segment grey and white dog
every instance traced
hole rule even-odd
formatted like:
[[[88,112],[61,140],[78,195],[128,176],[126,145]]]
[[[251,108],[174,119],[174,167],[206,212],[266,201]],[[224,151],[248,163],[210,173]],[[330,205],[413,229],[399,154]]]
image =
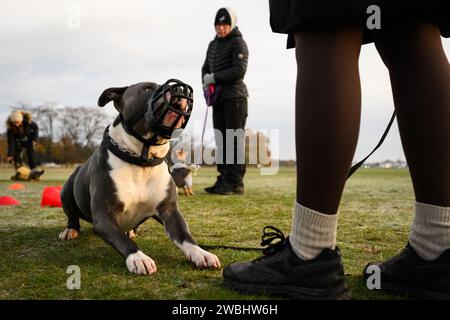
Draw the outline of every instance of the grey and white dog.
[[[131,273],[150,275],[157,271],[155,261],[140,250],[127,233],[132,231],[151,216],[162,223],[168,236],[197,267],[207,267],[220,268],[219,257],[200,248],[194,240],[186,222],[180,212],[175,184],[164,161],[154,163],[148,167],[130,163],[127,159],[140,159],[144,153],[144,141],[153,140],[153,144],[147,147],[148,159],[163,159],[169,150],[168,136],[160,136],[148,122],[148,102],[161,87],[151,82],[143,82],[125,87],[105,89],[99,98],[98,104],[101,108],[112,100],[120,115],[107,130],[100,146],[85,163],[76,168],[62,188],[61,195],[63,209],[68,218],[67,228],[58,236],[63,240],[72,240],[78,237],[80,229],[79,218],[92,223],[94,232],[118,251],[125,259],[126,266]],[[186,98],[170,98],[170,91],[161,93],[169,97],[167,106],[171,111],[166,112],[164,121],[177,120],[171,129],[184,128],[185,119],[182,115],[186,105]],[[143,114],[133,123],[128,122],[137,114]],[[121,151],[127,157],[122,157]],[[181,110],[179,114],[174,110]]]

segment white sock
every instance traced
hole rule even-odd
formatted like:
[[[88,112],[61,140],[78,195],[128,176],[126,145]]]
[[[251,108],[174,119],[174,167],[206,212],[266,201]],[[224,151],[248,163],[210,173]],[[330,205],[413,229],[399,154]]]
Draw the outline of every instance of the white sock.
[[[294,208],[292,228],[291,233],[289,237],[294,253],[302,259],[305,260],[311,260],[318,256],[324,248],[335,249],[336,244],[337,226],[338,214],[331,215],[327,215],[305,207],[298,203],[296,203]]]
[[[409,243],[419,256],[424,259],[430,261],[438,258],[441,253],[450,247],[450,207],[443,207],[417,202],[415,204],[415,214],[409,237]]]

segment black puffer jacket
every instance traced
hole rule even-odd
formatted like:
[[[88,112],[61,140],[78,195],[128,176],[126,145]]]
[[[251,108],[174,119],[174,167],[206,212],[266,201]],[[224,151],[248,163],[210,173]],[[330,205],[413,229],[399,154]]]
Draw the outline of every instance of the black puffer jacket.
[[[248,97],[248,92],[245,84],[243,80],[247,68],[248,54],[248,49],[240,31],[236,27],[224,38],[216,38],[209,44],[205,61],[202,70],[202,82],[203,76],[207,73],[214,73],[214,77],[216,84],[221,86],[221,92],[216,103],[221,103],[228,99],[242,97]]]

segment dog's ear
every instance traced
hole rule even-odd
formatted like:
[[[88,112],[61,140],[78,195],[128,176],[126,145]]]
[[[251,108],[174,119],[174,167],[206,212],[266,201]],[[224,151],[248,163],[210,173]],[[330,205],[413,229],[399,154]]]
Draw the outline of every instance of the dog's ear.
[[[111,88],[105,89],[98,99],[98,105],[99,107],[103,107],[108,103],[111,101],[114,101],[114,104],[117,110],[118,107],[118,103],[120,100],[127,87],[113,87]]]

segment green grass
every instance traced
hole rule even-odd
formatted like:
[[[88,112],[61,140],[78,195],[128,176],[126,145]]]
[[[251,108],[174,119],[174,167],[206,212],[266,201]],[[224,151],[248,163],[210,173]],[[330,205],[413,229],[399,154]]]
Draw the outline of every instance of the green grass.
[[[142,226],[137,242],[141,250],[153,258],[158,265],[158,272],[151,276],[138,276],[128,272],[123,260],[116,251],[94,234],[91,225],[83,222],[80,239],[69,242],[58,241],[58,233],[64,229],[66,220],[61,208],[40,208],[40,197],[44,186],[61,185],[72,170],[68,169],[48,169],[42,182],[25,182],[26,189],[17,191],[8,190],[12,170],[1,169],[0,174],[0,196],[12,195],[23,203],[18,207],[0,207],[0,299],[269,299],[269,297],[239,295],[223,287],[220,270],[199,270],[192,266],[165,235],[162,227],[151,219]],[[395,297],[367,290],[362,280],[362,270],[367,262],[383,260],[398,252],[406,243],[413,210],[413,195],[408,170],[386,169],[361,169],[347,183],[340,210],[338,236],[338,243],[343,255],[347,281],[353,293],[353,299],[395,299]],[[246,196],[208,196],[202,189],[215,181],[215,171],[211,168],[202,168],[194,179],[195,198],[180,196],[180,206],[194,236],[200,244],[222,244],[240,246],[259,246],[262,228],[267,225],[278,226],[285,234],[289,233],[295,194],[295,169],[284,168],[275,176],[260,176],[257,169],[249,169],[245,179],[246,187]],[[219,256],[223,267],[234,261],[243,261],[256,258],[260,253],[220,249],[213,252]],[[68,290],[66,285],[68,265],[78,265],[81,269],[81,290]]]

